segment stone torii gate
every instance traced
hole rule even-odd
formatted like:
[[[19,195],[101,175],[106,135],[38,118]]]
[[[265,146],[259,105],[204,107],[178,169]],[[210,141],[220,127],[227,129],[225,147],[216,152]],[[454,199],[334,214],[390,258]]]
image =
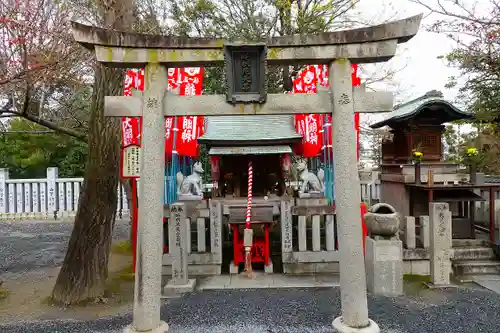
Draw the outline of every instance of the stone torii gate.
[[[139,214],[138,251],[133,323],[127,330],[131,332],[167,332],[169,326],[160,320],[162,217],[164,188],[164,116],[200,115],[205,116],[332,113],[335,162],[336,207],[339,235],[341,299],[342,313],[332,324],[340,332],[379,332],[378,325],[368,318],[365,271],[359,210],[360,190],[355,146],[354,112],[385,112],[393,110],[393,98],[391,93],[365,91],[364,87],[352,88],[351,63],[371,63],[387,61],[395,55],[398,44],[408,41],[418,32],[422,16],[418,15],[406,19],[366,28],[309,35],[297,35],[271,38],[250,44],[229,42],[213,39],[147,35],[102,29],[72,22],[74,39],[85,47],[95,51],[97,60],[107,66],[126,68],[145,68],[145,88],[143,93],[135,97],[110,96],[105,99],[106,117],[143,117]],[[328,64],[330,89],[320,89],[316,95],[296,94],[267,94],[266,79],[266,65]],[[166,93],[167,67],[218,66],[225,66],[229,91],[227,96],[211,95],[182,97]]]

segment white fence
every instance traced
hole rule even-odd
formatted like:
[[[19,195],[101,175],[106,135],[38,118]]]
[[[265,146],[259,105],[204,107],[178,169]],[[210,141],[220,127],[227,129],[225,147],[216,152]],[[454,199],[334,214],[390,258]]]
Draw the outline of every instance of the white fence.
[[[337,229],[334,217],[334,208],[328,205],[324,205],[320,202],[318,206],[293,206],[293,202],[284,200],[281,204],[280,210],[281,216],[282,252],[283,269],[285,273],[299,274],[310,273],[339,273],[339,258]],[[296,235],[293,234],[296,229]]]
[[[8,169],[0,169],[0,219],[57,219],[75,216],[78,204],[83,178],[58,178],[58,168],[47,168],[47,178],[43,179],[10,179]],[[117,189],[119,200],[117,210],[118,215],[121,216],[128,213],[128,203],[125,191],[121,186]]]
[[[10,179],[8,169],[0,169],[0,219],[57,219],[75,216],[83,180],[83,178],[58,178],[58,168],[52,167],[47,169],[47,177],[43,179]],[[362,200],[370,204],[380,198],[380,181],[376,179],[367,180],[362,178],[361,184]],[[117,210],[117,214],[121,217],[129,213],[128,203],[124,187],[120,186],[117,190],[119,200]]]

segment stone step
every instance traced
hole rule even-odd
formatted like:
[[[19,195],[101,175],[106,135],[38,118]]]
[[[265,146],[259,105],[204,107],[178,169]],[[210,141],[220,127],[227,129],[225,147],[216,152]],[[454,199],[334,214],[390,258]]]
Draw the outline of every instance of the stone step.
[[[452,241],[452,245],[454,248],[457,247],[488,247],[491,245],[490,244],[488,240],[474,239],[453,239]]]
[[[491,260],[465,260],[463,261],[453,261],[452,266],[454,275],[457,276],[471,275],[492,274],[500,274],[500,262],[495,261]]]
[[[476,260],[487,260],[494,259],[495,255],[493,249],[486,247],[461,247],[459,248],[453,248],[454,254],[452,260],[453,261]]]

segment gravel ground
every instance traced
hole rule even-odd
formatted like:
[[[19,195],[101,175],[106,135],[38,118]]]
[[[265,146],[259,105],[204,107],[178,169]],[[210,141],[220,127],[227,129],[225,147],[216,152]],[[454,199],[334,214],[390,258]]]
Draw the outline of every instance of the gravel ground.
[[[169,333],[189,333],[202,332],[219,333],[238,332],[261,333],[321,333],[332,332],[331,323],[334,317],[340,313],[340,290],[336,289],[300,289],[217,291],[211,291],[189,294],[181,298],[167,301],[162,308],[162,319],[170,324]],[[369,297],[370,317],[378,323],[383,333],[443,333],[452,332],[461,333],[500,332],[500,322],[497,317],[500,312],[500,295],[486,290],[461,288],[444,291],[432,291],[433,297],[399,297],[395,298],[377,297]],[[131,321],[131,314],[123,317],[104,318],[97,321],[83,322],[50,320],[41,322],[19,323],[15,325],[0,326],[0,332],[23,333],[41,333],[52,332],[56,333],[91,332],[113,333],[122,331],[123,327]]]
[[[18,222],[14,223],[0,222],[0,277],[11,278],[17,274],[21,274],[28,271],[42,268],[59,266],[62,262],[64,258],[68,241],[70,237],[73,226],[73,222],[62,222],[35,221],[31,222]],[[116,222],[114,236],[115,240],[127,239],[129,230],[128,221],[121,220]]]

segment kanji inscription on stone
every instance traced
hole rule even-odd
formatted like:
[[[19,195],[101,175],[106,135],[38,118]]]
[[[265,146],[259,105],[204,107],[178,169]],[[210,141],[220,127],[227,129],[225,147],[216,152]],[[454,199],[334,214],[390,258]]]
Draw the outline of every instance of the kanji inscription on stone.
[[[349,102],[351,102],[349,97],[346,93],[342,93],[340,98],[338,102],[339,105],[347,105],[351,103]]]

